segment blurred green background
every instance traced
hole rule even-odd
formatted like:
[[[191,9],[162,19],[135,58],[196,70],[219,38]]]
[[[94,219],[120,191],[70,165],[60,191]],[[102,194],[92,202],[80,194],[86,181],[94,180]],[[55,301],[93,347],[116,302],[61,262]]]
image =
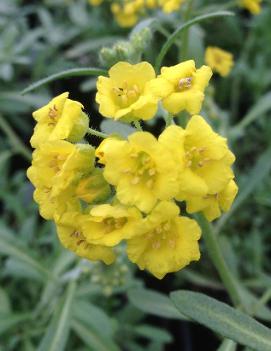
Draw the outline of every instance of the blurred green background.
[[[76,77],[56,80],[22,96],[21,91],[35,81],[66,69],[89,66],[106,68],[120,60],[139,61],[143,59],[153,63],[165,39],[183,20],[180,13],[165,15],[160,12],[152,13],[152,17],[139,23],[134,29],[122,29],[114,22],[107,5],[92,8],[86,0],[51,0],[45,1],[0,0],[0,262],[0,351],[49,351],[74,350],[113,351],[117,350],[140,351],[179,350],[186,351],[217,350],[222,340],[205,328],[184,320],[173,307],[167,296],[170,291],[181,288],[200,291],[229,303],[227,295],[207,254],[203,243],[201,243],[202,259],[189,267],[160,281],[145,272],[140,272],[128,262],[121,250],[117,262],[110,267],[80,259],[62,248],[57,238],[53,224],[42,219],[32,198],[33,189],[26,177],[25,172],[31,161],[30,137],[33,129],[32,111],[47,103],[50,98],[68,90],[71,98],[82,102],[90,116],[90,126],[105,131],[112,128],[111,123],[102,121],[94,101],[96,79],[92,77]],[[231,75],[225,79],[215,75],[207,92],[203,114],[216,130],[227,137],[237,159],[235,166],[240,193],[231,212],[220,219],[216,224],[225,260],[240,283],[240,289],[246,309],[262,322],[270,326],[271,314],[268,304],[271,294],[271,176],[271,44],[271,14],[270,1],[266,1],[261,15],[253,17],[241,9],[233,8],[236,16],[214,19],[192,27],[189,32],[188,56],[202,65],[205,46],[215,45],[234,53],[235,65]],[[206,13],[212,9],[227,7],[228,1],[196,1],[195,12]],[[164,64],[174,65],[180,61],[182,47],[180,38],[167,56]],[[164,124],[159,115],[155,120],[143,126],[157,135]],[[96,146],[99,140],[90,136],[89,141]],[[125,126],[116,126],[126,132]]]

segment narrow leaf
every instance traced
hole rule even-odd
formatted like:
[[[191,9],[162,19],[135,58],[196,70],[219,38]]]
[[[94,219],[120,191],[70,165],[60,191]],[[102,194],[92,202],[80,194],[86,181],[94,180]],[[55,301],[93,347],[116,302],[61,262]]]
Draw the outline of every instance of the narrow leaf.
[[[177,319],[187,319],[186,317],[180,314],[171,301],[167,296],[162,294],[155,291],[144,289],[136,289],[128,291],[128,298],[131,303],[140,310],[147,313],[161,317]]]
[[[68,339],[70,329],[71,313],[72,304],[76,285],[75,281],[71,281],[69,285],[64,299],[63,303],[59,305],[55,313],[45,335],[42,340],[39,346],[37,351],[64,351],[65,349],[66,343]]]
[[[184,290],[182,291],[177,291],[170,294],[170,297],[180,312],[183,313],[192,319],[218,333],[225,337],[256,350],[261,351],[271,351],[271,330],[258,322],[254,319],[240,311],[235,309],[224,303],[218,301],[203,294]]]
[[[237,344],[233,341],[229,339],[224,339],[222,343],[217,351],[236,351],[237,347]]]
[[[24,323],[32,317],[33,316],[29,313],[25,313],[27,314],[12,314],[8,315],[4,314],[0,314],[0,335],[7,331],[7,330],[17,326],[19,324],[24,322]]]
[[[51,75],[32,84],[22,91],[23,95],[36,89],[42,86],[58,79],[74,77],[79,76],[88,76],[92,75],[96,76],[103,75],[107,75],[107,71],[102,69],[96,68],[72,68],[74,69],[70,69],[59,72]]]
[[[172,46],[179,35],[182,32],[191,26],[202,21],[217,17],[226,16],[232,16],[235,14],[234,13],[227,11],[217,11],[219,12],[215,12],[199,16],[179,26],[169,37],[162,47],[158,56],[155,63],[156,72],[158,72],[161,65],[163,59],[170,48]]]
[[[118,346],[109,339],[105,338],[100,335],[95,331],[88,327],[87,327],[82,323],[78,321],[74,320],[72,323],[72,327],[77,335],[78,335],[91,350],[100,351],[119,351],[119,350]]]

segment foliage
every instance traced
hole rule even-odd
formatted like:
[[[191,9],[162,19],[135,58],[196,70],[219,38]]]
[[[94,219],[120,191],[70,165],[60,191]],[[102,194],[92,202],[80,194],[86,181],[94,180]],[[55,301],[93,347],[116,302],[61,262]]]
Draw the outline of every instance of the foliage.
[[[150,18],[145,18],[133,28],[121,28],[113,20],[107,5],[92,8],[86,0],[0,1],[0,199],[1,203],[0,240],[1,280],[0,297],[0,350],[6,351],[117,350],[192,350],[207,349],[234,350],[237,342],[244,347],[265,350],[269,348],[271,312],[268,306],[271,296],[270,231],[271,184],[270,175],[271,126],[270,115],[271,76],[270,71],[271,49],[267,44],[271,38],[270,18],[271,14],[270,1],[265,1],[261,14],[253,17],[229,1],[193,0],[193,9],[184,4],[178,12],[167,14],[155,10]],[[126,259],[121,250],[117,262],[110,267],[80,259],[60,246],[52,223],[41,220],[32,198],[33,190],[25,175],[31,153],[28,141],[33,130],[32,111],[47,103],[51,97],[65,91],[71,91],[71,96],[83,102],[90,117],[92,127],[105,133],[112,132],[112,122],[98,119],[94,97],[96,89],[96,76],[121,59],[134,63],[143,60],[171,65],[191,57],[199,65],[203,64],[205,48],[210,45],[220,47],[234,54],[235,64],[229,78],[215,76],[207,91],[202,113],[214,129],[228,138],[229,143],[237,158],[235,172],[240,191],[232,210],[223,216],[211,228],[202,221],[204,237],[201,243],[201,261],[159,282],[145,273],[139,273]],[[144,128],[160,132],[165,116],[161,108],[157,120],[144,123]],[[113,126],[125,137],[134,130],[134,126],[119,124]],[[205,327],[195,328],[189,318],[212,329],[214,337],[204,337]],[[169,293],[178,289],[187,289],[202,292],[198,293],[180,291]],[[188,329],[190,333],[189,345],[183,341]],[[99,138],[88,136],[92,143],[98,144]],[[225,16],[227,10],[233,10],[235,16]],[[254,333],[244,336],[250,325]],[[235,308],[226,306],[217,300],[232,304]]]

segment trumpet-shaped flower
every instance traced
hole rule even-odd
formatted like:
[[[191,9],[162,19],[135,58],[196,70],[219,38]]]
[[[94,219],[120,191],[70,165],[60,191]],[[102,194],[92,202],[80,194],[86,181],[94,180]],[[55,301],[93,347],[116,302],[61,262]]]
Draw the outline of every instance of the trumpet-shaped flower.
[[[153,68],[148,62],[143,62],[133,65],[132,65],[127,62],[119,62],[109,69],[109,77],[99,76],[97,84],[98,91],[96,95],[96,100],[99,105],[99,111],[103,116],[117,120],[128,122],[135,120],[146,120],[150,119],[156,114],[158,99],[151,94],[148,88],[148,82],[155,78],[155,73]]]
[[[141,213],[135,208],[127,207],[117,204],[115,205],[104,204],[95,206],[90,209],[89,215],[87,215],[82,223],[82,227],[86,235],[88,242],[98,245],[113,246],[117,245],[124,239],[129,239],[137,234],[138,227],[141,222]]]
[[[161,201],[143,221],[142,230],[142,235],[127,240],[127,251],[128,257],[132,262],[137,264],[141,270],[146,269],[150,271],[157,279],[162,279],[167,273],[178,271],[193,261],[199,260],[200,256],[198,241],[200,239],[201,231],[196,221],[185,217],[179,216],[179,209],[173,202]]]
[[[68,93],[63,93],[53,99],[45,106],[34,112],[33,116],[37,123],[30,141],[32,147],[37,148],[43,143],[47,141],[63,140],[66,139],[72,142],[78,142],[83,138],[87,131],[89,122],[86,114],[82,112],[83,105],[76,101],[68,99]]]
[[[256,15],[260,13],[261,11],[261,4],[262,0],[240,0],[239,2],[240,6],[245,8],[250,11],[253,15]]]
[[[160,144],[152,134],[145,132],[137,132],[132,134],[128,137],[128,141],[124,141],[108,138],[103,145],[103,163],[105,163],[104,174],[105,179],[111,184],[116,186],[116,196],[121,203],[131,206],[137,206],[142,212],[149,212],[154,206],[157,200],[167,200],[173,197],[176,193],[178,189],[177,178],[178,172],[176,168],[176,164],[167,148]]]
[[[217,72],[223,77],[227,76],[230,72],[234,63],[233,60],[233,55],[230,53],[219,48],[215,47],[209,47],[206,49],[205,56],[205,61],[212,69],[212,70]]]
[[[234,180],[231,180],[222,191],[216,194],[208,194],[204,196],[200,197],[196,196],[192,196],[188,199],[187,204],[187,213],[193,213],[197,212],[202,211],[208,221],[212,221],[217,218],[221,216],[221,211],[226,212],[230,209],[238,191],[238,188]]]
[[[189,60],[170,67],[162,67],[160,75],[150,83],[149,89],[153,92],[152,93],[162,98],[163,107],[172,114],[176,114],[184,110],[188,111],[191,114],[196,114],[200,111],[204,97],[204,91],[212,75],[211,67],[206,66],[196,69],[194,60]]]
[[[74,211],[75,212],[66,212],[57,223],[57,233],[60,241],[64,247],[74,252],[81,257],[94,261],[98,260],[102,260],[104,263],[109,264],[113,263],[115,259],[115,253],[111,248],[100,245],[96,245],[88,243],[87,236],[91,234],[86,232],[82,229],[82,224],[85,219],[84,215],[83,215],[78,212]]]
[[[179,200],[187,200],[192,196],[205,196],[208,194],[214,195],[222,191],[234,176],[232,171],[231,166],[235,159],[234,156],[228,148],[226,139],[214,132],[201,116],[193,116],[188,123],[185,130],[177,126],[170,126],[160,135],[159,142],[169,149],[174,157],[179,169],[179,194],[175,197]]]

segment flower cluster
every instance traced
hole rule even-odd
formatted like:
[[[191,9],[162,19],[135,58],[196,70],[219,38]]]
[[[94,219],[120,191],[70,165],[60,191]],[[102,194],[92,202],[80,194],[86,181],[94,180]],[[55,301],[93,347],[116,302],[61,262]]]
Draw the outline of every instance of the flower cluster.
[[[198,114],[204,97],[204,90],[212,74],[211,69],[206,66],[196,69],[194,61],[190,60],[171,67],[162,67],[160,76],[156,77],[152,67],[147,61],[134,65],[121,61],[109,70],[109,77],[98,77],[96,101],[100,104],[100,113],[107,117],[129,121],[153,118],[156,112],[158,101],[171,113],[177,113],[186,109],[192,115],[185,128],[172,124],[166,127],[158,138],[146,131],[137,131],[124,138],[118,135],[111,135],[105,138],[96,149],[81,141],[88,129],[88,118],[82,111],[83,106],[78,102],[70,100],[67,93],[62,94],[37,111],[33,115],[37,123],[31,143],[35,149],[32,164],[26,173],[35,187],[34,198],[39,205],[41,215],[46,219],[51,219],[55,221],[59,238],[63,245],[80,256],[93,260],[101,260],[107,264],[112,263],[116,257],[115,247],[124,241],[128,258],[142,269],[147,269],[156,277],[160,279],[170,272],[175,272],[200,258],[199,243],[201,231],[197,222],[181,213],[177,202],[183,202],[186,206],[186,213],[202,212],[209,221],[219,217],[223,211],[229,210],[237,192],[237,188],[231,167],[234,161],[234,156],[228,147],[226,139],[215,133],[205,120]]]
[[[108,1],[111,5],[111,10],[117,23],[122,27],[131,27],[137,23],[139,18],[148,12],[148,10],[159,9],[166,13],[171,13],[178,10],[181,6],[186,0],[122,0],[120,1]],[[105,1],[101,0],[89,0],[89,3],[93,6],[98,6],[100,5]]]

